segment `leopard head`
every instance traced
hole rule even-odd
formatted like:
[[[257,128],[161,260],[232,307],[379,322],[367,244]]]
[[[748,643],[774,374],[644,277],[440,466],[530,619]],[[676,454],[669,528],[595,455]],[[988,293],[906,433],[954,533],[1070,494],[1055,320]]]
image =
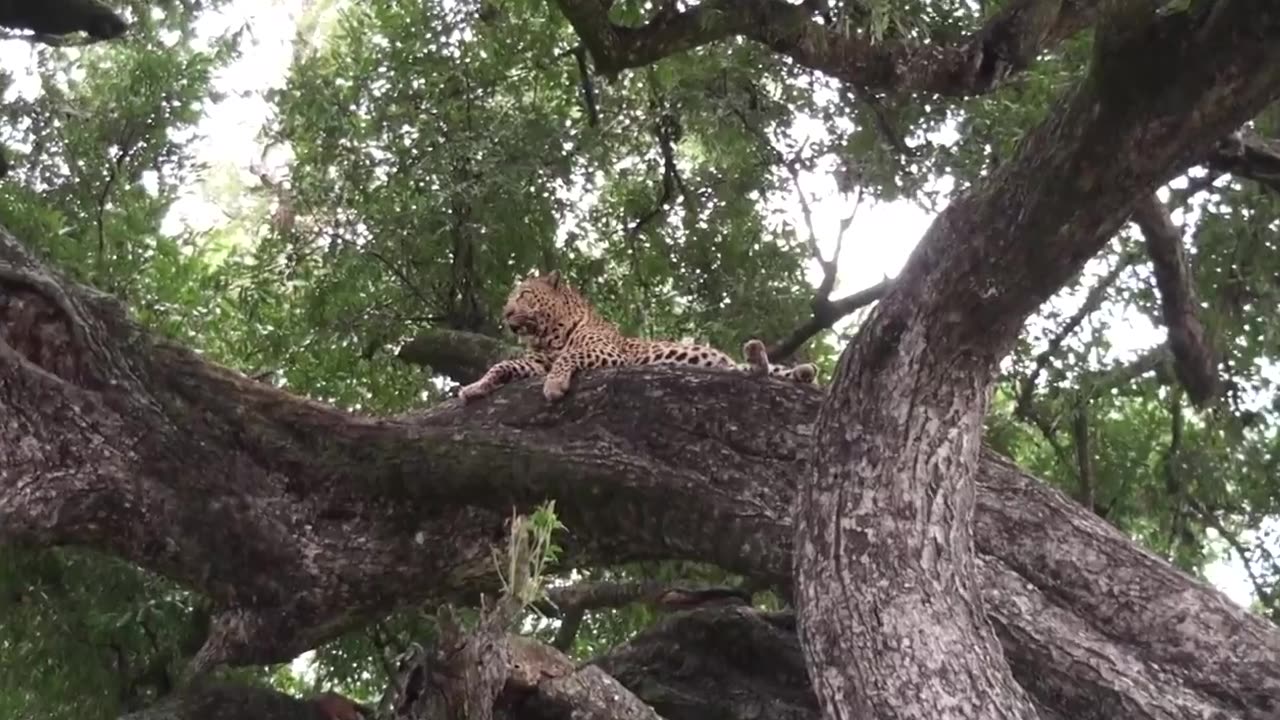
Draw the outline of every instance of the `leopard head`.
[[[561,349],[584,315],[584,302],[581,297],[564,283],[557,270],[546,274],[526,279],[516,285],[510,293],[503,311],[503,323],[522,341],[537,349]]]

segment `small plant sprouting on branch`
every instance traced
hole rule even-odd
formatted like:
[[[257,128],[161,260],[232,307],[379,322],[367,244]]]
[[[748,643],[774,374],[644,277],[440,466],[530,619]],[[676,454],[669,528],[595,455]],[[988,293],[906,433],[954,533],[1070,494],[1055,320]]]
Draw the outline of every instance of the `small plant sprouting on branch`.
[[[522,608],[527,607],[541,599],[544,593],[544,576],[547,568],[558,561],[562,548],[552,540],[556,531],[567,529],[556,516],[554,499],[537,507],[530,515],[513,514],[506,555],[506,568],[504,573],[503,560],[494,552],[494,561],[502,584],[504,597],[512,599]]]

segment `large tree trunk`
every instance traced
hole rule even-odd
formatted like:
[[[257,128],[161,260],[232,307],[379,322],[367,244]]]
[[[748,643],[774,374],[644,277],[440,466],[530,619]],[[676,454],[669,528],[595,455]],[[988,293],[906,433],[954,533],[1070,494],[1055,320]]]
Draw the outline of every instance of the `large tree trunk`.
[[[110,552],[207,594],[218,608],[198,664],[282,662],[392,608],[429,599],[466,600],[495,585],[489,547],[502,541],[510,511],[553,498],[567,527],[565,565],[605,564],[644,558],[694,558],[785,585],[791,576],[792,509],[823,395],[813,388],[717,372],[632,369],[584,373],[562,404],[548,408],[535,382],[517,383],[470,407],[455,402],[394,419],[352,415],[258,383],[141,332],[113,301],[44,269],[14,238],[0,230],[0,539],[8,543],[75,544]],[[1270,720],[1280,711],[1280,631],[1135,545],[1094,515],[997,456],[986,452],[978,462],[974,534],[983,604],[1021,685],[1041,705],[1069,717],[1203,717],[1212,710],[1230,717]]]
[[[1157,15],[1144,3],[1118,2],[1096,31],[1094,60],[1084,80],[1023,140],[1015,153],[989,180],[957,199],[937,217],[894,284],[844,353],[818,420],[813,464],[798,507],[796,573],[803,644],[817,693],[828,718],[1034,718],[1037,712],[1023,689],[1041,677],[1025,675],[1020,686],[1008,669],[980,598],[971,530],[983,419],[998,364],[1012,347],[1027,317],[1092,257],[1128,218],[1137,199],[1148,195],[1280,95],[1280,7],[1271,1],[1229,0],[1212,4],[1212,10]]]

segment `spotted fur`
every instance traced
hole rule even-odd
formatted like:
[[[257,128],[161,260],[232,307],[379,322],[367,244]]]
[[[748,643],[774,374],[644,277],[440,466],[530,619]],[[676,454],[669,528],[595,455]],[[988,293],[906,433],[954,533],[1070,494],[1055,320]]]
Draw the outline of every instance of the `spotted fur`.
[[[504,322],[529,350],[523,358],[498,362],[479,380],[462,388],[460,394],[464,402],[486,396],[503,385],[522,378],[545,376],[543,391],[547,401],[558,401],[568,392],[574,372],[591,368],[636,365],[686,365],[742,371],[757,376],[770,376],[802,383],[813,383],[817,370],[811,363],[788,367],[770,364],[764,344],[754,339],[744,344],[745,363],[739,364],[728,355],[712,347],[661,340],[651,341],[626,336],[612,323],[601,317],[582,295],[562,281],[557,271],[520,282],[512,291],[504,308]]]

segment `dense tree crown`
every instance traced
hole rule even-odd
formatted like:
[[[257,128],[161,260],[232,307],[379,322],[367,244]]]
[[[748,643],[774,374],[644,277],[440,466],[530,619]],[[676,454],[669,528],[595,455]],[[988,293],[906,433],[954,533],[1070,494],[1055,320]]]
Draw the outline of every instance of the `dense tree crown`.
[[[510,286],[532,272],[556,269],[629,335],[705,341],[736,355],[747,338],[764,339],[775,359],[818,364],[823,385],[867,357],[838,358],[896,279],[861,288],[841,279],[881,246],[919,241],[860,218],[877,205],[908,202],[931,214],[1016,172],[1055,116],[1075,118],[1074,91],[1113,99],[1132,87],[1161,86],[1159,61],[1106,53],[1133,38],[1092,29],[1100,22],[1140,28],[1244,12],[1242,1],[1147,3],[910,0],[638,2],[634,0],[404,0],[292,2],[291,58],[277,85],[257,98],[268,111],[252,157],[220,157],[213,122],[263,55],[246,1],[107,2],[129,25],[125,36],[99,43],[13,20],[21,3],[0,2],[3,168],[0,228],[69,282],[117,297],[141,329],[273,388],[369,416],[424,412],[513,350],[500,313]],[[1255,111],[1154,182],[1081,270],[1053,285],[999,363],[983,425],[987,444],[1112,528],[1193,577],[1226,560],[1243,570],[1255,615],[1280,624],[1280,139],[1280,112],[1260,89]],[[173,692],[210,636],[210,619],[245,598],[216,586],[218,568],[180,570],[182,549],[153,566],[93,535],[0,530],[0,717],[92,720],[142,710]],[[671,587],[728,586],[769,612],[797,605],[780,546],[758,539],[757,560],[679,536],[680,526],[652,529],[652,547],[606,538],[618,508],[604,502],[533,517],[534,551],[566,563],[539,569],[552,594],[511,612],[514,626],[580,660],[603,657],[599,667],[669,717],[693,717],[678,689],[632,674],[664,651],[653,622],[688,599]],[[480,616],[476,590],[497,591],[504,561],[475,556],[464,581],[394,603],[355,597],[355,621],[333,618],[287,650],[218,667],[218,677],[304,695],[328,689],[373,705],[398,675],[395,655],[455,630],[435,609],[448,600],[467,623]],[[514,420],[491,407],[428,417],[423,436],[493,432],[466,452],[422,455],[465,478],[517,463],[534,479],[453,522],[501,544],[502,533],[474,530],[580,480],[515,449],[514,433],[542,433],[531,398],[512,388]],[[775,445],[757,430],[739,447],[724,424],[791,420],[812,431],[819,400],[749,391],[772,414],[731,417],[636,409],[633,416],[723,440],[727,478],[751,447],[773,483],[754,498],[772,541],[783,503],[794,495],[791,449],[810,441],[788,425]],[[790,614],[702,616],[672,616],[661,632],[708,632],[718,623],[776,653],[779,672],[756,689],[780,703],[771,717],[818,717],[814,699],[781,673],[806,673]],[[312,444],[299,429],[328,427],[298,410],[297,423],[245,451],[243,462],[271,465],[255,452],[302,442],[271,467],[276,479],[326,453],[354,463],[345,440]],[[984,589],[1004,652],[1022,639],[990,590],[1030,572],[989,549],[1001,532],[974,520]],[[270,416],[274,395],[246,395],[234,411],[175,381],[168,411],[197,400],[249,422]],[[632,436],[625,450],[661,456],[651,467],[609,466],[627,480],[678,466],[671,435]],[[0,262],[0,348],[16,347],[24,296]],[[579,381],[593,412],[634,407],[628,377]],[[0,519],[7,524],[24,470],[1,450]],[[379,492],[428,504],[432,494],[379,469],[366,479]],[[1002,495],[988,458],[979,473],[978,514],[1012,501]],[[683,651],[692,669],[713,668],[722,649],[698,634]],[[207,228],[174,220],[193,198],[220,211]],[[369,462],[401,452],[372,430],[346,438],[366,443]],[[1280,704],[1277,656],[1262,654],[1257,677]],[[670,386],[696,399],[744,393],[739,386]],[[1009,214],[1045,212],[1030,192],[1005,199]],[[640,505],[661,487],[636,480],[617,496]],[[160,349],[137,378],[188,362]],[[1013,676],[1037,705],[1036,680],[1015,666]],[[601,673],[563,697],[588,697]],[[1107,57],[1133,67],[1105,73]],[[212,420],[191,426],[235,434]],[[985,256],[988,267],[1022,260]],[[1271,9],[1258,27],[1278,27]]]

